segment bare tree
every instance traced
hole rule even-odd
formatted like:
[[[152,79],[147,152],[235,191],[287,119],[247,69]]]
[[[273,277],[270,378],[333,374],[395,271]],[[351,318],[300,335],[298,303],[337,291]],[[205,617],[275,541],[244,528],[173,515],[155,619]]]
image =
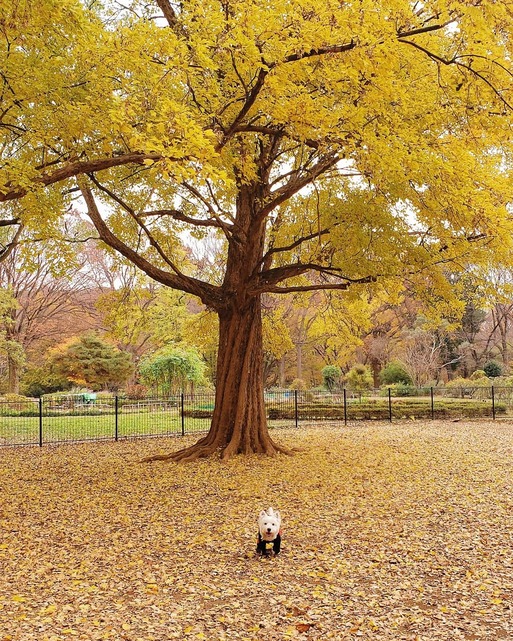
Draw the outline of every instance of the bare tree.
[[[36,351],[43,354],[49,346],[70,336],[90,328],[94,325],[94,319],[90,283],[87,272],[83,270],[84,263],[69,265],[64,273],[56,275],[56,263],[59,256],[48,256],[42,252],[28,259],[21,247],[15,247],[0,265],[0,286],[10,290],[17,304],[12,310],[4,328],[7,341],[17,344],[25,354]],[[19,357],[7,352],[8,391],[15,393],[19,392],[21,362]]]
[[[406,342],[404,347],[404,351],[401,357],[405,369],[417,387],[425,385],[436,377],[441,367],[441,353],[443,346],[443,341],[438,333],[428,331],[418,328],[411,333]]]

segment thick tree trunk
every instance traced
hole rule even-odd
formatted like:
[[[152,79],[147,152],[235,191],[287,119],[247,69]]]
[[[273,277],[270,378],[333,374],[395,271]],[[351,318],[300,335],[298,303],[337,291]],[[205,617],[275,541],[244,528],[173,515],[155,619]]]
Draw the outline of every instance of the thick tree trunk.
[[[273,443],[269,435],[264,400],[262,323],[260,296],[248,294],[248,284],[261,267],[265,233],[265,222],[258,214],[256,204],[259,200],[251,186],[242,186],[237,201],[237,239],[230,243],[225,277],[222,288],[224,301],[218,306],[219,322],[219,344],[216,377],[216,399],[211,426],[208,434],[194,445],[178,452],[160,456],[150,457],[146,461],[157,460],[188,461],[218,453],[224,460],[235,454],[262,454],[269,455],[292,452]]]
[[[220,335],[215,406],[209,433],[194,445],[178,452],[149,458],[144,460],[164,460],[187,461],[217,453],[225,460],[235,454],[249,454],[253,453],[271,455],[291,452],[272,441],[268,433],[266,411],[264,402],[262,348],[262,328],[259,298],[253,298],[243,310],[233,310],[228,314],[220,316]]]

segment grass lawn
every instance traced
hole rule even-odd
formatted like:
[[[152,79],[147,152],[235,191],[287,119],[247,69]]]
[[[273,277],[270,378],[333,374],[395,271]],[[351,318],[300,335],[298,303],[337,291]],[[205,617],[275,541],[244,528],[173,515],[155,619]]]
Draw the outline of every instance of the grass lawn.
[[[137,463],[144,456],[190,444],[193,438],[125,441],[42,448],[0,449],[0,639],[4,641],[80,641],[261,640],[313,639],[403,641],[513,639],[513,427],[510,423],[417,421],[391,424],[360,423],[355,426],[274,431],[273,436],[281,442],[305,448],[294,457],[238,458],[223,464],[215,459],[186,465]],[[281,510],[283,521],[283,553],[273,560],[255,557],[257,513],[270,505]]]
[[[43,416],[43,439],[44,443],[72,440],[103,439],[113,439],[116,431],[115,414],[106,414]],[[120,412],[118,418],[118,438],[160,434],[181,434],[182,424],[178,409],[164,411],[124,413]],[[39,417],[22,417],[0,416],[0,444],[13,443],[22,444],[39,442]],[[202,419],[185,417],[185,429],[189,432],[206,431],[210,423],[209,419]]]

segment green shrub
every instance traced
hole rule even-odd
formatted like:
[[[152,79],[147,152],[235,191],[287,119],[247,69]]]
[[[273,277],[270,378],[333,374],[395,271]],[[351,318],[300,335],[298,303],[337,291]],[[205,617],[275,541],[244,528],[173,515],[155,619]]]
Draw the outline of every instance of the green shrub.
[[[495,378],[501,376],[502,372],[502,365],[496,361],[492,360],[484,364],[483,370],[488,378]]]
[[[471,397],[475,389],[478,384],[478,381],[471,381],[468,379],[460,377],[448,381],[445,387],[448,392],[448,396],[455,398]]]
[[[491,386],[492,384],[496,387],[513,387],[513,376],[499,376],[501,377],[497,377],[491,381],[487,379],[489,385]]]
[[[211,419],[213,414],[212,411],[206,410],[184,410],[184,416],[191,418],[202,419]]]
[[[93,333],[90,333],[79,337],[75,337],[51,349],[48,356],[48,365],[52,373],[73,383],[86,386],[95,391],[106,389],[117,389],[128,380],[134,371],[134,367],[130,354],[119,349]]]
[[[374,383],[371,371],[366,365],[358,364],[353,366],[346,376],[345,380],[349,388],[356,391],[365,391],[373,388]]]
[[[26,412],[29,412],[28,416],[33,413],[38,414],[39,410],[38,402],[34,399],[22,395],[11,393],[10,393],[0,396],[0,414],[14,416],[22,415]]]
[[[388,396],[389,392],[387,391],[390,390],[390,395],[393,397],[410,397],[419,395],[419,390],[415,386],[398,383],[397,384],[387,385],[386,387],[382,387],[380,391],[380,396]]]
[[[27,396],[37,398],[49,393],[70,389],[73,385],[65,378],[51,373],[48,367],[34,367],[27,370],[24,374],[21,381],[21,391]]]
[[[323,368],[321,372],[323,379],[324,386],[327,390],[332,391],[335,389],[339,382],[341,375],[341,370],[338,366],[332,365],[328,365]]]
[[[147,356],[139,363],[139,370],[143,383],[147,384],[151,389],[160,390],[167,394],[172,393],[178,393],[182,390],[191,389],[193,385],[202,384],[205,379],[205,364],[196,348],[186,348],[167,345],[153,354]]]
[[[392,361],[380,372],[379,376],[381,383],[385,385],[390,385],[401,384],[407,386],[411,386],[413,382],[410,376],[399,361]]]

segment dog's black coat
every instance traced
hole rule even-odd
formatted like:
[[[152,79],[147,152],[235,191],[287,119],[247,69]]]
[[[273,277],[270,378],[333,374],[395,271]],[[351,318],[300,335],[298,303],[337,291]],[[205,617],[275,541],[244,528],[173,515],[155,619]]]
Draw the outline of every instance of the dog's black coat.
[[[279,554],[281,546],[281,536],[279,532],[277,536],[273,541],[265,541],[262,537],[260,533],[258,533],[258,539],[256,552],[261,555],[268,556],[271,552],[271,548],[275,555]]]

